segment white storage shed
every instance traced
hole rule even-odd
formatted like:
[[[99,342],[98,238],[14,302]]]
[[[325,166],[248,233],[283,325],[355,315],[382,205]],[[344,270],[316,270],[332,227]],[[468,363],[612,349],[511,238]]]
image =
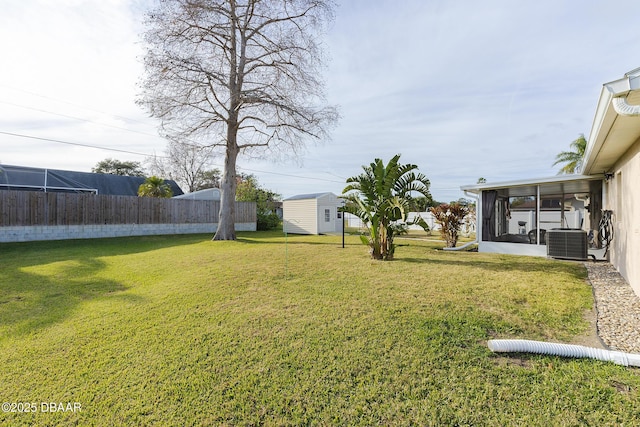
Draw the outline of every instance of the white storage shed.
[[[330,192],[306,194],[294,196],[283,200],[283,226],[285,233],[300,234],[312,234],[341,233],[343,224],[342,217],[342,213],[338,210],[343,204],[343,200],[339,198],[334,194]]]

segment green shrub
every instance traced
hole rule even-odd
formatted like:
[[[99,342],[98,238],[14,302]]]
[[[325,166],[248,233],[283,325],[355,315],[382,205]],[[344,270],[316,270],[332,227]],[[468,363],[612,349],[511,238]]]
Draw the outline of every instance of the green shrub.
[[[257,231],[266,231],[275,229],[280,226],[281,221],[277,214],[270,212],[257,212]]]

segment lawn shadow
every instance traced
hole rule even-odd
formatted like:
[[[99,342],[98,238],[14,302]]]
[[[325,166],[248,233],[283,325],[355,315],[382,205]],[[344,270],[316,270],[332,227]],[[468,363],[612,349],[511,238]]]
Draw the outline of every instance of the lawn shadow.
[[[128,287],[122,283],[108,278],[100,277],[99,273],[108,266],[102,257],[133,254],[181,244],[191,241],[183,239],[175,241],[166,238],[162,239],[117,238],[109,239],[45,242],[35,242],[1,245],[0,253],[4,263],[0,267],[0,337],[21,336],[30,334],[63,321],[85,301],[113,298],[121,299],[123,303],[139,301],[140,297],[124,294]]]
[[[442,259],[427,257],[423,258],[409,257],[405,258],[397,256],[396,261],[409,264],[421,264],[438,265],[447,268],[464,266],[467,267],[473,267],[496,272],[513,271],[521,271],[555,273],[560,272],[574,274],[576,265],[582,265],[578,262],[563,261],[540,258],[539,260],[524,256],[510,256],[508,260],[505,260],[505,256],[498,255],[493,259],[471,259],[467,257],[463,259],[456,259],[455,254],[451,254],[452,256],[447,259]]]
[[[123,237],[92,239],[65,240],[26,242],[0,243],[0,259],[14,258],[19,259],[21,264],[28,263],[30,258],[34,258],[36,263],[40,263],[42,257],[46,254],[49,262],[61,261],[76,256],[95,257],[125,255],[145,252],[177,246],[200,243],[212,239],[210,234],[198,234],[196,235],[169,235],[147,236]]]
[[[245,234],[237,237],[236,241],[243,243],[280,245],[289,244],[314,245],[327,245],[331,246],[342,245],[342,241],[340,236],[330,235],[311,235],[289,234],[285,236],[285,234],[277,235],[271,234],[263,236],[250,236]],[[348,242],[351,236],[345,235],[345,246],[363,246],[362,242],[360,240]],[[309,239],[313,237],[313,241]]]

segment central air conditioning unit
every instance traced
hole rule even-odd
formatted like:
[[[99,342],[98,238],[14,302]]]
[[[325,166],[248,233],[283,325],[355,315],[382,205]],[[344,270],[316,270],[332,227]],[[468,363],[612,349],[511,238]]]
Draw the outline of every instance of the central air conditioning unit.
[[[575,260],[587,260],[588,248],[587,234],[584,230],[576,229],[552,229],[547,231],[546,235],[547,257]]]

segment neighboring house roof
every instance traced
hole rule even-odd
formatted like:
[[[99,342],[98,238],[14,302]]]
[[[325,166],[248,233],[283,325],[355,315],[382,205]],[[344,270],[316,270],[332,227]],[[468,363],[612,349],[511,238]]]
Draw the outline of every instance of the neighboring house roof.
[[[323,193],[316,193],[306,194],[296,195],[283,200],[285,201],[298,200],[312,199],[316,199],[329,195],[336,197],[333,193],[329,192],[325,192]]]
[[[0,165],[0,189],[57,192],[92,192],[103,195],[118,195],[137,196],[139,186],[145,181],[144,177],[121,176],[117,175],[92,173],[7,165]],[[175,196],[184,193],[174,180],[167,180]]]
[[[601,93],[597,106],[596,113],[586,149],[583,171],[588,174],[602,174],[610,171],[614,164],[640,137],[640,128],[637,123],[640,115],[640,67],[625,74],[623,78],[604,84]],[[604,143],[614,139],[616,143]]]
[[[185,194],[174,196],[174,198],[194,200],[215,200],[219,201],[221,197],[221,190],[217,188],[209,188],[207,189],[200,190]]]

